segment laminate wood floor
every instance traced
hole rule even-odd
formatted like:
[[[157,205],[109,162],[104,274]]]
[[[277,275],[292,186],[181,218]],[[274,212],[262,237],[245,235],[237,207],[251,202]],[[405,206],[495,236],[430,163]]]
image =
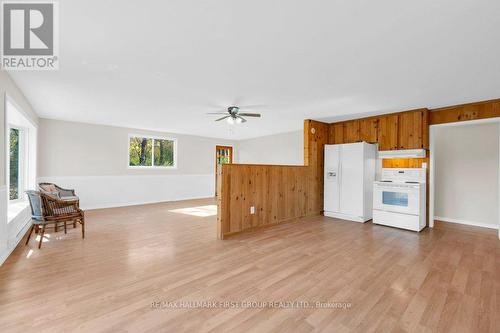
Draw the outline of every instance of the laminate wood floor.
[[[69,229],[68,235],[51,233],[39,251],[33,238],[28,246],[20,245],[0,269],[0,332],[321,332],[500,332],[500,244],[496,231],[440,223],[432,230],[427,229],[420,234],[386,227],[315,217],[220,241],[216,239],[215,200],[193,200],[181,202],[89,211],[86,216],[86,240],[81,239],[80,229]]]

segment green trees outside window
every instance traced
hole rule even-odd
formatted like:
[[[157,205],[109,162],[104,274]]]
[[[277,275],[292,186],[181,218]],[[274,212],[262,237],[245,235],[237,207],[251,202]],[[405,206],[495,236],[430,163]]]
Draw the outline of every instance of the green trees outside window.
[[[170,140],[156,139],[154,141],[154,165],[164,167],[170,167],[174,166],[174,142]]]
[[[19,165],[20,141],[20,134],[18,129],[10,128],[10,138],[9,143],[10,147],[9,176],[9,182],[10,186],[9,191],[9,199],[14,200],[19,199],[20,195],[19,181],[20,179],[19,174],[20,170]]]
[[[175,160],[174,157],[174,153],[175,145],[173,140],[151,138],[145,137],[130,137],[129,142],[129,166],[136,167],[174,167]]]

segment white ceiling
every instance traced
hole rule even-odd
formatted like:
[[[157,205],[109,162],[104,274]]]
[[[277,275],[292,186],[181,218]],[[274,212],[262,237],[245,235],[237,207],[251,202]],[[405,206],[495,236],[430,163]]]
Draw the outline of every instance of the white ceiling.
[[[356,115],[391,112],[420,107],[436,107],[500,97],[500,1],[496,0],[364,0],[235,0],[201,1],[187,0],[151,1],[72,0],[60,2],[61,24],[61,44],[60,70],[52,72],[11,72],[14,78],[41,117],[234,139],[241,139],[301,129],[304,118],[331,120],[348,118]],[[267,105],[257,110],[264,116],[241,125],[214,122],[215,117],[204,115],[235,103]]]

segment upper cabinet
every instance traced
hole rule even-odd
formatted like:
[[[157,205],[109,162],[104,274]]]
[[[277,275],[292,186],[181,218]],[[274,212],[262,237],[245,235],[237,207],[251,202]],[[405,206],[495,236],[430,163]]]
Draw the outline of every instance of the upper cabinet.
[[[386,150],[398,150],[398,125],[399,119],[398,115],[388,115],[386,116],[380,116],[378,124],[378,136],[379,150],[383,151]]]
[[[424,149],[429,149],[429,118],[430,114],[428,109],[419,109],[410,111],[361,119],[329,124],[329,144],[335,144],[352,143],[364,141],[370,143],[379,143],[379,150]]]
[[[356,120],[352,121],[348,121],[344,123],[344,143],[353,143],[360,142],[360,121]]]
[[[427,141],[428,133],[428,121],[427,123],[428,115],[428,110],[426,109],[411,111],[399,114],[399,130],[398,145],[399,149],[415,149],[428,148],[428,139]]]
[[[363,119],[359,121],[359,125],[360,141],[362,141],[370,143],[377,143],[378,141],[378,126],[379,122],[378,118],[370,118],[366,119]]]

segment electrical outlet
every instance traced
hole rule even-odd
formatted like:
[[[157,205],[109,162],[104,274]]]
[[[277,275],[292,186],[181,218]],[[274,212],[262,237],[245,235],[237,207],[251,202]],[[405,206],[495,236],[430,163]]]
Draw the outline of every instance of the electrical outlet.
[[[250,214],[253,214],[251,215],[255,214],[255,208],[256,207],[252,206],[250,208]]]

